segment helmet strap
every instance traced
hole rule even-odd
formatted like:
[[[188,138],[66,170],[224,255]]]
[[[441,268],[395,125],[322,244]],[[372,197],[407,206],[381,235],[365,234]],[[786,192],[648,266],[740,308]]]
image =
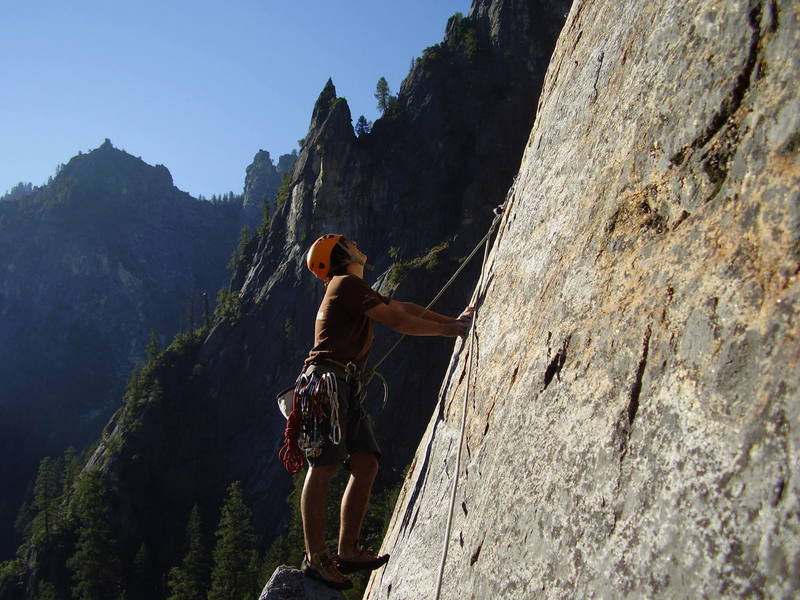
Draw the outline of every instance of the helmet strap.
[[[346,247],[347,246],[340,241],[337,241],[337,245],[343,249],[347,253],[351,260],[357,264],[361,265],[370,270],[374,268],[372,265],[367,265],[366,262],[361,259],[356,255],[350,251],[350,249]]]

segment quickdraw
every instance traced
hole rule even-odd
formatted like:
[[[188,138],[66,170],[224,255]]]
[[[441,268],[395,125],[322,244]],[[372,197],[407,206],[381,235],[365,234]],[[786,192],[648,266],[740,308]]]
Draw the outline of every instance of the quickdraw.
[[[330,440],[333,444],[338,445],[341,441],[341,429],[339,417],[339,408],[337,379],[333,373],[323,373],[319,379],[318,386],[318,394],[322,394],[327,400],[330,407],[330,432],[328,436]]]
[[[320,374],[314,373],[300,375],[295,384],[291,407],[284,432],[284,442],[279,452],[279,458],[289,473],[295,474],[301,471],[303,466],[303,457],[316,457],[320,455],[327,438],[334,444],[338,445],[341,441],[341,426],[339,418],[339,408],[338,389],[335,375],[329,372]],[[329,427],[324,427],[325,415],[324,406],[329,406]]]

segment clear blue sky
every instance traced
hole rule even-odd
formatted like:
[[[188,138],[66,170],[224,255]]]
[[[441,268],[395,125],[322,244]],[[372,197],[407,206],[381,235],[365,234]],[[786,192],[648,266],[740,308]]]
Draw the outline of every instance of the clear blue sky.
[[[384,75],[395,93],[409,70],[411,59],[443,38],[447,18],[455,12],[469,13],[470,0],[192,0],[173,0],[126,2],[119,0],[36,0],[28,2],[0,0],[0,72],[3,90],[0,94],[0,195],[20,181],[41,185],[75,154],[95,148],[109,137],[114,145],[150,163],[167,165],[178,188],[204,196],[242,190],[245,169],[258,149],[268,150],[274,159],[292,150],[306,133],[314,102],[330,76],[339,95],[347,98],[354,120],[362,113],[372,121],[378,116],[373,95],[377,79]]]

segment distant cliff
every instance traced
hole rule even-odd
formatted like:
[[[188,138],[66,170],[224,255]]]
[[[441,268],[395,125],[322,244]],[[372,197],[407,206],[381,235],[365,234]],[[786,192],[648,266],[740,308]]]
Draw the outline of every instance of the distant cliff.
[[[45,455],[61,455],[68,444],[81,448],[95,439],[120,400],[133,365],[144,358],[151,330],[156,330],[162,346],[178,331],[196,327],[204,321],[206,306],[213,311],[217,292],[227,280],[226,265],[237,244],[241,202],[213,203],[197,200],[174,187],[170,173],[164,166],[151,166],[105,142],[100,148],[72,158],[49,184],[0,203],[0,434],[0,546],[4,557],[14,556],[12,526],[28,483],[35,478],[38,461]]]
[[[800,588],[798,560],[800,359],[800,171],[799,14],[791,1],[578,1],[574,4],[555,50],[518,178],[491,255],[486,286],[475,299],[480,309],[473,345],[458,345],[443,383],[439,403],[419,447],[382,550],[393,554],[388,567],[374,576],[367,598],[402,600],[434,597],[454,476],[460,474],[441,598],[607,598],[796,597]],[[461,419],[467,411],[462,462],[456,465]]]
[[[296,151],[290,154],[280,155],[277,165],[273,163],[269,152],[261,149],[254,157],[253,161],[246,169],[243,203],[243,223],[254,229],[261,224],[265,216],[272,216],[276,210],[277,196],[284,178],[287,179],[297,157]]]

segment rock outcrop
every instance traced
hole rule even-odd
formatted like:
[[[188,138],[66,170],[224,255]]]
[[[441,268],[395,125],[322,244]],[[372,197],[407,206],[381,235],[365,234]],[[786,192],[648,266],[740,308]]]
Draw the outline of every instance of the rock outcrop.
[[[262,591],[259,600],[345,600],[343,593],[305,576],[303,572],[297,569],[282,566],[276,569]]]
[[[242,222],[253,230],[261,224],[266,214],[273,215],[276,208],[276,197],[280,187],[283,176],[292,170],[296,157],[296,153],[280,155],[277,166],[273,162],[267,150],[260,150],[254,157],[253,161],[246,170],[242,211]]]
[[[373,600],[433,597],[443,548],[451,487],[459,471],[452,536],[448,541],[442,598],[488,598],[795,597],[800,589],[799,377],[800,247],[800,93],[800,15],[791,1],[579,0],[574,4],[553,56],[521,169],[490,257],[486,287],[474,298],[480,309],[473,344],[457,347],[440,394],[439,408],[430,422],[401,495],[383,550],[393,555],[385,571],[373,577],[367,597]],[[465,409],[464,455],[460,466],[454,463]]]

